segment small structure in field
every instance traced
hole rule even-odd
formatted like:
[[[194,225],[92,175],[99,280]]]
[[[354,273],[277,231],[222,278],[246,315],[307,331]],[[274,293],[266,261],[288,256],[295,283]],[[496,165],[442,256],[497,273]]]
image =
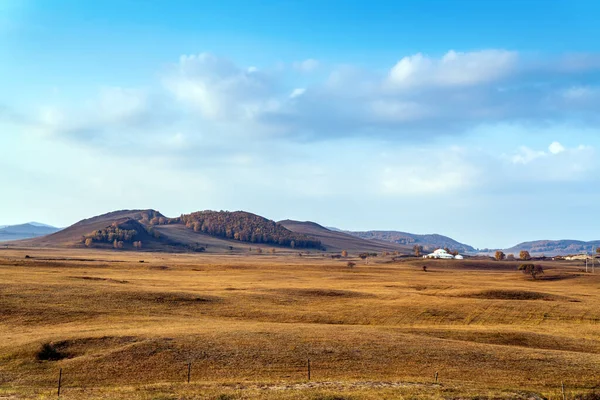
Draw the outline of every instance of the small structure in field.
[[[438,249],[431,253],[423,256],[423,258],[444,259],[463,259],[464,257],[459,254],[455,256],[443,249]]]

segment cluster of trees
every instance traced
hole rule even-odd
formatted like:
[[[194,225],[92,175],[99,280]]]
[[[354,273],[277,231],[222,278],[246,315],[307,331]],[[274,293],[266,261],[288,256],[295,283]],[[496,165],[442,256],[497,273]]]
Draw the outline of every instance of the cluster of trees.
[[[173,219],[168,218],[164,216],[158,212],[153,210],[148,210],[150,211],[145,211],[141,213],[141,222],[145,224],[154,225],[162,225],[174,222]]]
[[[498,261],[506,260],[510,261],[514,261],[515,259],[514,255],[513,254],[505,255],[505,253],[499,250],[495,252],[495,254],[494,258]],[[531,256],[529,252],[524,250],[522,250],[519,255],[519,259],[524,261],[531,260]]]
[[[113,224],[105,229],[96,230],[90,234],[82,237],[82,241],[87,247],[91,247],[94,242],[112,244],[116,248],[122,248],[125,243],[134,243],[133,239],[138,235],[138,231],[133,229],[122,229],[117,224]],[[138,243],[141,248],[141,242],[135,242]]]
[[[165,223],[173,223],[174,220],[184,224],[187,228],[192,229],[197,232],[202,232],[214,236],[246,242],[272,244],[297,248],[321,248],[321,242],[308,236],[292,232],[280,225],[274,222],[253,214],[245,212],[207,211],[203,211],[185,215],[178,218]]]

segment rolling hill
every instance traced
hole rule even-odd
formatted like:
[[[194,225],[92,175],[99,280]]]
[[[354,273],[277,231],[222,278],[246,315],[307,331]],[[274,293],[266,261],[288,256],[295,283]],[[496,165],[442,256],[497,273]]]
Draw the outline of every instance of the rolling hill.
[[[109,249],[114,247],[127,249],[140,247],[149,250],[173,252],[171,251],[246,252],[253,247],[278,247],[316,249],[321,251],[322,247],[319,240],[300,233],[295,233],[272,221],[254,214],[242,212],[204,211],[181,216],[176,218],[169,218],[154,210],[126,210],[116,211],[83,220],[63,230],[47,236],[18,241],[13,245],[39,247],[88,247]]]
[[[524,242],[503,250],[507,254],[517,254],[523,250],[527,251],[533,255],[544,255],[548,256],[587,253],[591,253],[596,251],[596,248],[600,247],[600,240],[585,242],[586,241],[570,240],[538,240],[534,241]]]
[[[367,240],[376,240],[393,243],[405,246],[412,249],[414,245],[422,245],[426,251],[432,251],[437,248],[443,248],[447,247],[452,250],[456,250],[462,253],[471,253],[477,250],[471,246],[461,243],[451,238],[437,234],[426,234],[422,235],[396,231],[343,231],[346,233]]]
[[[28,223],[24,224],[0,227],[0,241],[8,241],[19,240],[38,237],[54,233],[60,230],[59,228],[51,227],[52,226],[36,223]]]
[[[167,217],[155,210],[147,210],[126,210],[116,211],[82,220],[71,226],[50,235],[18,241],[13,245],[40,247],[79,247],[137,249],[172,252],[187,251],[230,252],[247,252],[251,249],[259,247],[266,248],[276,247],[290,251],[310,250],[338,252],[344,250],[351,252],[393,252],[410,253],[411,246],[376,240],[367,240],[342,232],[333,231],[315,223],[286,220],[275,222],[254,214],[241,211],[232,212],[222,211],[203,211],[172,218]]]
[[[325,248],[330,251],[338,251],[345,250],[351,252],[367,252],[398,251],[404,253],[412,252],[411,247],[395,243],[376,240],[367,240],[347,233],[326,228],[316,223],[305,221],[305,222],[290,220],[281,220],[280,224],[291,231],[304,234],[319,239]]]

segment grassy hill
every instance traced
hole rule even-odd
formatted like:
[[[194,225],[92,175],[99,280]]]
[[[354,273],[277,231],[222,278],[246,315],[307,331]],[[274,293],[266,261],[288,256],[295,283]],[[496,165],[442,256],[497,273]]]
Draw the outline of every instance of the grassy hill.
[[[345,250],[351,252],[369,252],[398,251],[404,253],[412,251],[410,247],[394,243],[375,240],[367,240],[344,232],[332,230],[313,222],[305,222],[290,220],[278,221],[283,226],[291,231],[303,234],[319,239],[325,248],[330,251],[338,251]]]
[[[148,250],[172,252],[173,251],[246,252],[253,247],[281,247],[291,249],[323,249],[319,239],[291,231],[281,225],[260,216],[245,212],[203,211],[185,215],[175,218],[169,218],[155,210],[120,210],[83,220],[63,230],[47,236],[16,242],[15,245],[38,247],[86,247],[110,249],[115,247],[124,249],[139,248]]]
[[[394,243],[410,247],[411,248],[415,245],[421,245],[427,250],[433,250],[439,248],[448,248],[452,250],[456,250],[462,253],[474,252],[477,250],[469,245],[464,244],[445,236],[437,234],[414,234],[396,231],[364,231],[356,232],[348,231],[347,233],[354,236],[369,240],[377,240]]]
[[[596,248],[600,247],[600,241],[589,241],[589,242],[574,240],[539,240],[537,241],[524,242],[503,251],[508,254],[512,253],[517,255],[520,251],[524,250],[528,251],[530,254],[539,255],[543,254],[547,256],[562,255],[585,253],[590,253],[595,252]]]
[[[394,260],[390,257],[374,257],[368,264],[356,257],[349,257],[357,266],[348,269],[347,261],[313,255],[231,255],[110,252],[93,249],[0,249],[0,338],[0,399],[55,399],[58,370],[63,368],[61,399],[129,400],[190,399],[274,400],[477,399],[562,399],[561,382],[569,399],[598,399],[590,394],[597,389],[600,360],[600,275],[582,273],[577,263],[540,260],[546,274],[535,280],[517,271],[518,262],[479,260]],[[40,357],[43,344],[53,346],[53,359]],[[307,359],[311,360],[311,381],[307,382]],[[187,384],[188,363],[192,363],[191,382]],[[181,225],[166,226],[189,231]]]

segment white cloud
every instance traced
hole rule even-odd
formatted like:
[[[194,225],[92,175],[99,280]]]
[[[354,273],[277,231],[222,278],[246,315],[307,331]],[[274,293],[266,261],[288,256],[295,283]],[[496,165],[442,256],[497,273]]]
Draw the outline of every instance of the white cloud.
[[[548,148],[550,153],[555,155],[563,152],[566,150],[564,146],[558,142],[554,142],[550,144],[549,148]]]
[[[293,66],[296,70],[307,73],[307,72],[311,72],[315,70],[319,67],[319,63],[317,60],[313,59],[306,59],[306,60],[299,62],[297,62],[293,63]]]
[[[402,58],[391,70],[389,74],[389,82],[393,85],[400,87],[435,86],[463,86],[479,84],[495,81],[508,75],[516,69],[518,60],[517,53],[503,50],[486,50],[474,52],[456,52],[451,50],[440,59],[433,59],[420,53]]]
[[[525,146],[520,147],[512,156],[508,157],[510,164],[515,168],[505,174],[512,177],[516,181],[545,182],[565,182],[580,181],[594,175],[600,167],[600,163],[596,161],[595,153],[595,149],[590,146],[580,145],[569,149],[558,142],[554,142],[548,147],[548,151],[538,150],[534,150]]]
[[[189,146],[198,144],[196,137],[226,136],[302,140],[376,136],[398,141],[427,141],[434,138],[458,136],[481,124],[566,120],[572,116],[583,119],[584,123],[597,120],[600,114],[593,101],[594,86],[573,86],[569,72],[562,72],[562,79],[547,87],[541,78],[532,79],[532,63],[526,66],[517,53],[499,49],[472,52],[449,52],[437,59],[420,54],[404,57],[387,71],[361,69],[350,65],[342,65],[330,70],[324,79],[319,76],[308,83],[277,65],[272,68],[238,65],[228,59],[207,53],[184,55],[164,73],[156,87],[141,89],[118,87],[103,88],[92,100],[78,99],[64,106],[50,105],[34,119],[42,131],[87,139],[123,138],[122,132],[135,132],[139,135],[167,136],[172,132],[182,132]],[[516,163],[528,163],[540,156],[539,151],[524,149],[512,157]],[[286,68],[314,68],[317,61],[310,59],[293,65],[281,64]],[[0,118],[7,119],[10,113],[5,110],[0,113]]]
[[[469,161],[470,154],[465,149],[457,147],[450,148],[430,148],[422,150],[415,150],[403,155],[401,162],[395,161],[384,167],[381,177],[381,192],[387,195],[404,196],[442,194],[460,191],[477,184],[480,172],[476,166]]]
[[[304,94],[306,90],[305,88],[297,88],[293,90],[289,97],[292,99],[300,96]]]
[[[275,82],[265,73],[254,67],[243,69],[237,66],[227,59],[221,58],[208,53],[202,53],[198,55],[181,56],[175,71],[164,79],[165,88],[175,96],[177,100],[192,107],[208,120],[220,120],[234,118],[252,118],[260,113],[277,107],[277,102],[275,94]]]

